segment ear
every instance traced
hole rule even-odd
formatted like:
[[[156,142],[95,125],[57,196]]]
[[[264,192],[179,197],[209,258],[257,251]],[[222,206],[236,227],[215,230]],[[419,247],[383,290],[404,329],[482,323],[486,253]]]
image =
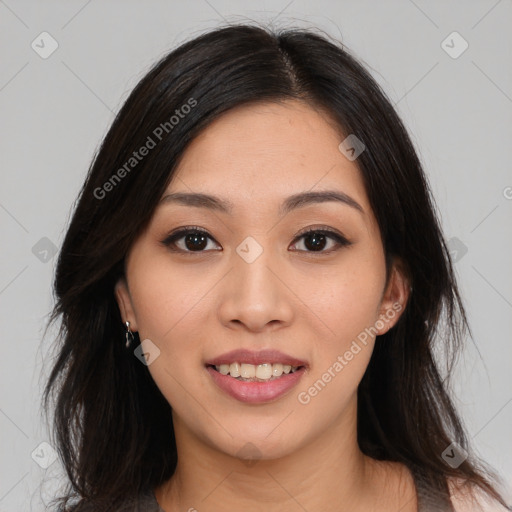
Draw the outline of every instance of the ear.
[[[115,286],[115,294],[116,298],[123,322],[130,321],[130,330],[134,332],[138,330],[135,313],[133,307],[132,302],[127,283],[125,277],[121,277]]]
[[[397,323],[404,311],[412,289],[409,282],[403,264],[399,259],[395,259],[391,267],[388,282],[382,296],[379,312],[379,319],[376,323],[377,335],[385,334],[388,331]]]

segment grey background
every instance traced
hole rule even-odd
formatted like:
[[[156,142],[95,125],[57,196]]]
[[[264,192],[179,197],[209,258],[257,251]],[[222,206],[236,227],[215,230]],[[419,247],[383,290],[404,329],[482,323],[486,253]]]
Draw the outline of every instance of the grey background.
[[[275,26],[317,26],[341,40],[366,64],[395,104],[410,131],[430,179],[446,235],[454,251],[458,251],[456,268],[474,333],[475,345],[470,341],[455,374],[456,400],[476,449],[512,486],[512,388],[511,384],[512,276],[511,270],[512,158],[512,72],[510,64],[512,45],[512,5],[510,0],[444,1],[408,0],[378,1],[278,0],[258,2],[217,0],[169,1],[0,1],[0,147],[1,169],[0,204],[1,240],[0,303],[2,347],[0,389],[0,512],[43,510],[42,502],[62,481],[58,461],[43,469],[37,462],[50,462],[51,449],[39,444],[49,440],[39,405],[41,390],[50,364],[43,365],[55,332],[40,340],[52,304],[51,283],[55,262],[51,249],[61,244],[71,209],[92,157],[124,99],[153,62],[177,44],[221,23],[252,20],[272,22]],[[457,58],[452,58],[440,44],[456,30],[470,46]],[[45,60],[32,49],[31,43],[42,45],[39,35],[45,30],[58,42],[58,49]],[[459,40],[447,39],[452,52],[462,48]]]

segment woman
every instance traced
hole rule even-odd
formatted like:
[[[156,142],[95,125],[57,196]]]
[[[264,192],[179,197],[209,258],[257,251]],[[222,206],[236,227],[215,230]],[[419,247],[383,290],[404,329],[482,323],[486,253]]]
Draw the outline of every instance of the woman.
[[[363,67],[340,46],[306,30],[277,33],[253,26],[233,26],[212,31],[183,45],[158,62],[131,93],[101,145],[82,190],[60,254],[55,281],[57,300],[53,318],[62,318],[62,345],[46,389],[46,407],[55,394],[55,434],[71,485],[59,504],[66,510],[269,510],[396,511],[467,510],[477,498],[505,506],[491,478],[469,454],[466,437],[432,354],[437,332],[444,349],[457,349],[467,330],[467,320],[424,174],[407,132],[387,98]],[[68,509],[72,497],[80,497],[80,503]]]

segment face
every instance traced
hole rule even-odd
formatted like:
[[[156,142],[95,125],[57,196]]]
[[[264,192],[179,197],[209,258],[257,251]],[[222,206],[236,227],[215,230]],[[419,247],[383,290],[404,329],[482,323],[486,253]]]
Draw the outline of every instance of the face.
[[[149,372],[172,407],[176,436],[187,436],[220,453],[236,455],[252,448],[262,460],[281,457],[335,433],[354,434],[357,387],[367,367],[376,338],[395,325],[406,302],[407,287],[400,271],[392,270],[386,282],[385,256],[376,220],[371,209],[356,160],[350,162],[338,148],[345,136],[326,115],[300,102],[248,105],[229,111],[204,130],[188,148],[146,231],[137,239],[126,259],[126,278],[118,283],[116,294],[122,315],[139,334],[149,358]],[[198,197],[192,194],[214,196],[215,200]]]

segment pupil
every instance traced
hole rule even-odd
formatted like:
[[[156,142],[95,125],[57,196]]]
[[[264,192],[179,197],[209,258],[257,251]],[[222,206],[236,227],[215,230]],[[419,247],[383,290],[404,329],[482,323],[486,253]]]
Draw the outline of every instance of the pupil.
[[[325,241],[325,235],[320,233],[315,233],[306,237],[305,244],[308,249],[317,250],[321,249],[320,250],[324,247]],[[307,240],[311,240],[312,242],[310,245]]]
[[[203,234],[197,233],[195,234],[187,234],[185,241],[188,250],[203,250],[206,246],[206,238]],[[325,235],[320,233],[316,233],[309,235],[306,238],[305,244],[308,249],[315,251],[323,249],[325,245]]]
[[[190,234],[186,235],[185,241],[187,249],[192,250],[200,250],[206,248],[206,236],[202,234],[197,233],[195,234]],[[201,243],[197,244],[198,240]]]

